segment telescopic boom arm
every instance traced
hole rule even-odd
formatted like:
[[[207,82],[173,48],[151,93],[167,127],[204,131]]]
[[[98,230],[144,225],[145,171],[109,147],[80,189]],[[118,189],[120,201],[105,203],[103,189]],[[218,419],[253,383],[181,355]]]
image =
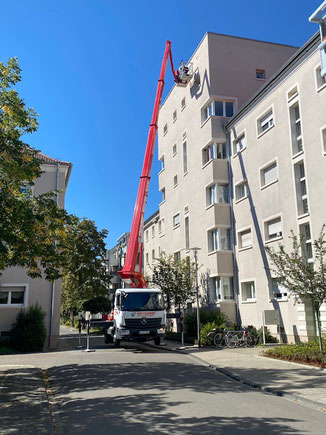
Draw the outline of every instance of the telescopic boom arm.
[[[125,263],[123,269],[118,272],[123,280],[130,283],[133,288],[143,288],[148,286],[142,272],[142,250],[143,252],[142,236],[144,213],[148,195],[148,191],[155,143],[158,125],[158,120],[160,105],[164,87],[164,80],[169,57],[173,76],[176,83],[181,83],[180,75],[178,70],[174,70],[171,49],[171,41],[167,41],[158,82],[153,112],[147,142],[142,172],[140,179],[136,203],[135,204],[134,213]],[[136,271],[137,259],[139,266],[138,271]]]

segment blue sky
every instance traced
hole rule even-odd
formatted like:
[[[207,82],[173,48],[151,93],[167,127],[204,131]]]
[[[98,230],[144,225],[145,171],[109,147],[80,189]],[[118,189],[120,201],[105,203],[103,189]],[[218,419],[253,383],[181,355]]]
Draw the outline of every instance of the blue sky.
[[[189,58],[205,33],[209,31],[299,46],[317,31],[317,25],[309,23],[308,18],[323,0],[275,0],[271,2],[264,0],[235,1],[208,0],[201,2],[190,0],[184,1],[126,0],[122,2],[107,0],[12,0],[1,3],[1,16],[0,60],[4,62],[10,57],[17,56],[23,71],[23,80],[18,89],[29,107],[34,107],[39,114],[39,131],[26,139],[31,145],[52,157],[70,161],[74,164],[66,198],[66,207],[69,212],[94,220],[99,228],[109,229],[108,247],[113,246],[117,238],[130,228],[159,72],[166,39],[171,39],[175,65]],[[148,201],[145,218],[157,210],[160,199],[157,176],[159,168],[155,152]],[[171,74],[168,69],[164,96],[172,86]]]

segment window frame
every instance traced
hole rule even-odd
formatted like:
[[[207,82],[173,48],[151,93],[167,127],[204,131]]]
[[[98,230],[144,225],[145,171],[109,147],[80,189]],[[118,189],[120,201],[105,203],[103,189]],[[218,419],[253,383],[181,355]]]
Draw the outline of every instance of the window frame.
[[[212,283],[213,289],[213,301],[215,304],[219,304],[222,302],[234,302],[235,300],[234,278],[233,276],[211,276],[213,275],[209,276],[210,283]],[[231,291],[233,295],[233,298],[225,298],[224,289],[224,279],[230,280],[229,281],[229,288],[231,288]],[[218,282],[218,285],[214,284]],[[211,291],[210,294],[212,294]]]
[[[182,97],[181,104],[181,111],[185,109],[186,105],[186,97],[184,97],[183,99]]]
[[[201,121],[201,127],[213,116],[220,117],[224,117],[230,119],[235,115],[237,106],[237,98],[224,96],[212,96],[200,107]],[[216,115],[215,104],[217,102],[222,102],[223,111],[223,115]],[[232,103],[233,107],[233,112],[232,116],[226,116],[226,103]]]
[[[273,128],[274,128],[276,124],[275,121],[275,114],[274,105],[271,105],[263,111],[261,115],[259,115],[256,119],[256,128],[257,138],[261,137]],[[264,131],[263,127],[266,123],[262,124],[262,121],[267,119],[267,122],[268,126]],[[272,123],[270,124],[270,123],[272,119]]]
[[[229,184],[227,183],[222,183],[217,181],[213,181],[215,182],[209,183],[206,187],[205,185],[206,199],[206,209],[210,208],[211,207],[216,204],[228,204],[230,203],[229,190]],[[223,199],[227,198],[226,199],[225,201],[218,201],[219,196],[218,193],[218,188],[222,186],[223,192],[223,196],[222,194]],[[213,193],[212,195],[212,187],[215,191],[214,195]]]
[[[279,214],[271,216],[266,219],[263,220],[264,234],[264,243],[266,244],[274,242],[283,239],[283,235],[284,231],[283,224],[282,213],[279,213]],[[269,224],[274,221],[278,220],[279,219],[281,223],[281,234],[277,236],[270,238],[271,237],[266,237],[269,236]]]
[[[246,130],[244,130],[240,132],[242,133],[237,134],[237,136],[233,139],[232,144],[232,156],[235,157],[242,152],[247,148],[247,141]],[[239,149],[238,148],[238,143],[239,143],[244,140],[244,144],[243,148]]]
[[[317,94],[325,88],[326,88],[326,77],[324,80],[320,73],[321,71],[321,64],[319,64],[314,67],[314,75],[316,92]],[[317,71],[320,70],[319,73],[321,81],[319,82],[319,79]],[[324,81],[324,83],[320,83],[323,81]]]
[[[277,277],[271,277],[272,283],[272,289],[273,299],[277,300],[278,301],[288,301],[288,297],[289,293],[288,289],[283,285],[282,284],[278,284],[278,290],[279,290],[282,290],[277,293],[274,291],[275,288],[273,283],[279,281]],[[279,289],[279,285],[283,288]],[[280,297],[276,296],[278,295],[282,295]],[[287,291],[282,291],[283,289]]]
[[[165,169],[165,153],[161,155],[159,159],[159,160],[161,164],[161,168],[159,172],[160,175]]]
[[[278,161],[278,158],[274,158],[276,159],[271,160],[265,164],[260,168],[259,168],[260,188],[262,190],[279,181]],[[263,184],[264,180],[264,175],[266,170],[275,165],[276,169],[276,178],[269,182],[265,184]]]
[[[322,153],[325,157],[326,155],[326,125],[323,125],[320,129],[320,133],[322,149]]]
[[[293,98],[288,106],[289,125],[290,131],[291,154],[293,159],[304,152],[303,129],[301,114],[301,107],[298,93],[297,97]],[[298,107],[299,118],[295,118],[295,111]],[[297,125],[300,125],[300,135],[297,135]],[[301,140],[301,145],[298,144]]]
[[[256,68],[256,78],[258,80],[264,81],[268,80],[266,78],[266,71],[267,70],[263,69]],[[257,75],[260,73],[262,73],[263,77],[257,77]]]
[[[159,205],[160,205],[166,202],[166,188],[167,187],[163,186],[162,187],[160,190],[160,191],[162,195],[162,199]]]
[[[243,179],[235,184],[234,187],[234,192],[235,204],[236,204],[248,198],[249,194],[249,186],[248,179]],[[237,194],[238,188],[242,185],[246,185],[245,192],[246,190],[245,195],[239,198],[237,198]]]
[[[174,174],[173,179],[173,186],[175,189],[178,185],[178,174]]]
[[[209,141],[202,149],[202,169],[212,161],[215,160],[226,160],[228,157],[227,146],[226,142],[218,142],[215,140],[213,141]],[[226,157],[219,158],[218,155],[221,154],[221,150],[223,155]],[[205,156],[209,158],[207,160]]]
[[[29,290],[29,284],[27,283],[1,283],[0,286],[0,291],[9,291],[8,300],[11,303],[4,304],[0,304],[0,309],[3,308],[24,308],[28,306]],[[19,287],[24,288],[24,303],[22,304],[12,304],[11,301],[11,294],[12,290],[9,289],[12,288],[16,288]]]
[[[253,248],[253,239],[252,226],[249,226],[241,229],[237,232],[238,250],[240,252]],[[251,237],[251,241],[250,245],[246,246],[242,246],[241,239],[241,234],[247,232],[250,231]]]
[[[310,212],[309,201],[308,190],[308,186],[306,172],[306,167],[303,159],[293,165],[294,176],[295,186],[295,195],[297,206],[297,214],[298,218],[306,217]],[[304,170],[304,176],[302,176],[301,169],[302,166]],[[303,193],[303,185],[304,187],[305,193]],[[306,206],[306,211],[305,209]]]
[[[173,123],[175,123],[177,120],[177,110],[174,110],[172,116]]]
[[[177,144],[177,142],[175,142],[172,147],[172,157],[175,157],[177,154],[177,147],[178,149]]]
[[[214,253],[222,251],[230,251],[231,249],[231,228],[229,227],[224,227],[222,226],[218,227],[214,227],[207,230],[207,249],[208,255],[214,254]],[[221,231],[228,231],[227,240],[228,238],[228,248],[222,248],[221,236]],[[216,235],[216,231],[217,233],[217,238]]]
[[[173,229],[175,229],[179,227],[180,227],[180,212],[178,212],[174,214],[173,217]],[[179,219],[177,223],[175,223],[175,218],[178,217],[178,219]]]
[[[247,278],[249,279],[244,279],[240,281],[241,300],[241,303],[256,303],[257,301],[257,296],[256,279],[254,278]],[[246,299],[243,298],[244,293],[243,290],[243,284],[253,283],[254,285],[254,296],[253,294],[251,295],[255,297],[251,297]]]
[[[166,135],[168,132],[168,125],[166,122],[163,127],[163,136],[167,136]]]

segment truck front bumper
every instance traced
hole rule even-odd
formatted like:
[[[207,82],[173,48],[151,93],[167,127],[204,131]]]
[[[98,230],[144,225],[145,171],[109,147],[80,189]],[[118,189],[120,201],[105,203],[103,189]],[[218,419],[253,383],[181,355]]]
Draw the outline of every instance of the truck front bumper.
[[[147,329],[118,329],[116,333],[117,334],[117,338],[120,339],[128,341],[146,341],[151,340],[156,337],[162,337],[165,333],[165,332],[164,328],[155,329],[149,328]]]

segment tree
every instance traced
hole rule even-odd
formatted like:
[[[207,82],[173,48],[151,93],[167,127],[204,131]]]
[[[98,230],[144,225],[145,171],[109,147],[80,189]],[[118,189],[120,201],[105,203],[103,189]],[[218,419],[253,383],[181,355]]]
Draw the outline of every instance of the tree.
[[[274,266],[271,270],[276,275],[280,282],[286,286],[291,294],[298,300],[304,302],[308,301],[312,303],[318,326],[318,334],[320,350],[323,351],[323,346],[321,332],[320,307],[326,299],[326,252],[325,225],[324,225],[317,240],[313,243],[315,255],[315,264],[308,262],[304,252],[305,236],[296,237],[291,231],[292,247],[292,252],[286,253],[284,245],[280,244],[278,252],[268,246],[266,250]]]
[[[153,267],[153,273],[150,279],[151,285],[155,286],[156,285],[162,290],[169,304],[179,308],[185,308],[187,303],[193,302],[196,292],[196,270],[194,262],[191,262],[189,258],[181,260],[176,260],[172,255],[167,257],[162,257],[157,260]]]
[[[64,227],[67,216],[65,211],[60,209],[56,203],[56,193],[54,192],[33,197],[30,190],[21,193],[22,186],[32,186],[35,179],[41,175],[41,162],[38,156],[38,151],[21,140],[22,136],[36,131],[38,126],[37,115],[34,110],[26,107],[24,101],[13,87],[21,80],[21,72],[17,59],[11,57],[6,64],[0,63],[0,207],[0,272],[9,266],[22,266],[27,268],[28,275],[34,278],[41,277],[43,272],[46,278],[52,280],[60,276],[61,257],[60,251],[56,249],[56,244],[61,244],[65,234]]]
[[[75,216],[72,216],[66,230],[67,232],[63,253],[65,260],[65,264],[63,269],[62,292],[62,312],[69,313],[73,320],[73,314],[82,309],[83,303],[88,300],[100,296],[107,296],[110,280],[110,276],[107,270],[105,256],[106,252],[104,240],[107,234],[107,230],[98,231],[93,221],[85,219],[81,220]]]

